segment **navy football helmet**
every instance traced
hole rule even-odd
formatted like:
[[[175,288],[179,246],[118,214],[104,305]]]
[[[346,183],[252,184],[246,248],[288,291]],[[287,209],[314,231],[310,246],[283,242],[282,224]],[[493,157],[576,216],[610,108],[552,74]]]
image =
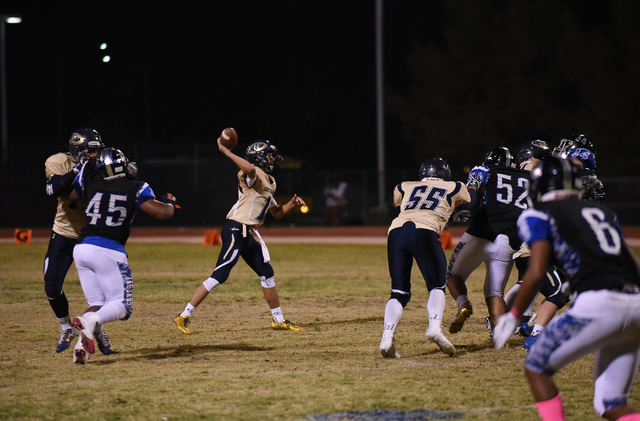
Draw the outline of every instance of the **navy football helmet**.
[[[254,165],[263,169],[267,172],[271,172],[275,168],[281,167],[283,163],[283,157],[278,153],[278,149],[267,140],[259,140],[248,146],[245,155],[247,161]]]
[[[121,150],[110,147],[102,149],[96,158],[95,167],[98,172],[106,179],[113,178],[117,178],[128,175],[128,168],[129,161]]]
[[[80,128],[73,132],[69,140],[68,145],[69,151],[74,158],[77,159],[81,153],[89,149],[100,149],[105,147],[104,143],[102,142],[100,134],[96,130],[89,128]]]
[[[450,168],[448,164],[444,159],[440,158],[430,158],[424,161],[419,171],[419,175],[420,179],[429,177],[438,178],[445,180],[450,180],[451,176],[451,172]]]
[[[529,193],[529,197],[536,203],[577,198],[582,197],[582,182],[581,178],[578,174],[578,168],[569,160],[557,157],[547,157],[539,162],[531,171],[530,176]]]
[[[504,166],[516,168],[516,164],[511,153],[508,148],[504,147],[498,147],[488,152],[483,163],[483,166]]]
[[[536,139],[528,141],[522,144],[517,154],[518,162],[521,164],[531,159],[532,158],[541,159],[551,154],[550,148],[545,141]]]
[[[559,147],[554,148],[553,153],[554,156],[565,157],[571,150],[579,148],[583,148],[589,150],[595,157],[597,152],[595,145],[583,134],[573,134],[565,138],[561,139]]]

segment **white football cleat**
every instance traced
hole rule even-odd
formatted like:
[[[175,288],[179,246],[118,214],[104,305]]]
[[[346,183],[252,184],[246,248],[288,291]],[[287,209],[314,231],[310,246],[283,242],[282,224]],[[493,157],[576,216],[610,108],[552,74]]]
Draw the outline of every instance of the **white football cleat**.
[[[72,326],[78,330],[80,339],[82,342],[84,348],[89,354],[93,354],[95,351],[95,345],[93,332],[96,327],[98,323],[97,316],[93,315],[87,316],[79,316],[73,319]]]
[[[84,364],[88,363],[89,359],[89,358],[88,354],[84,348],[83,343],[81,338],[79,338],[74,348],[73,359],[73,363],[76,364]]]
[[[394,336],[394,331],[385,329],[383,333],[382,339],[379,348],[381,353],[384,358],[400,358],[400,356],[396,350],[394,344],[395,341]]]
[[[455,353],[455,349],[451,342],[445,337],[440,326],[430,326],[426,333],[426,338],[437,345],[443,353],[444,353],[452,357]]]

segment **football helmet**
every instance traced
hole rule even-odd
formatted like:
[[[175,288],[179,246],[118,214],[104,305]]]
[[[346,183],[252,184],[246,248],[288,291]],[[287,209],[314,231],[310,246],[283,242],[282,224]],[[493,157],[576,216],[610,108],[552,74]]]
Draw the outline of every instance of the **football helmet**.
[[[521,164],[533,158],[540,159],[551,154],[550,148],[545,141],[536,139],[528,141],[522,144],[517,154],[518,162]]]
[[[127,166],[129,162],[123,152],[115,148],[110,147],[102,149],[96,158],[95,169],[106,179],[118,178],[120,177],[127,176],[128,172]]]
[[[81,128],[74,131],[69,139],[68,146],[69,151],[76,161],[80,154],[88,149],[103,148],[105,146],[101,139],[100,135],[96,130],[89,128]]]
[[[283,157],[278,153],[278,149],[267,140],[259,140],[248,146],[245,154],[246,160],[252,164],[263,169],[267,172],[271,172],[275,168],[281,167],[283,163]]]
[[[578,168],[569,160],[557,157],[549,157],[542,160],[532,169],[530,174],[529,197],[536,203],[577,198],[582,197],[582,183],[581,178],[578,174]]]
[[[583,134],[573,134],[565,138],[561,139],[560,145],[553,150],[553,155],[559,157],[566,157],[570,150],[579,148],[583,148],[589,150],[595,157],[597,150],[594,144]]]
[[[508,148],[504,147],[498,147],[488,152],[482,165],[487,167],[492,166],[504,166],[516,168],[516,164],[511,153]]]
[[[444,159],[440,158],[430,158],[424,161],[419,171],[419,175],[420,179],[430,177],[439,178],[445,180],[449,180],[451,177],[451,172],[450,168],[448,164]]]

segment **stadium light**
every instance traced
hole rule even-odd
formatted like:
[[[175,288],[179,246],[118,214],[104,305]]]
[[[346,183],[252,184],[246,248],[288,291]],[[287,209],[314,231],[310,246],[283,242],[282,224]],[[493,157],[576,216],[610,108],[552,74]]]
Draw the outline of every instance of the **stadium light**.
[[[22,21],[21,16],[17,15],[1,14],[0,17],[0,86],[1,108],[1,117],[2,124],[1,128],[3,160],[4,164],[8,163],[8,150],[7,109],[7,103],[6,99],[7,95],[6,88],[6,71],[5,38],[5,23],[14,24],[20,23]]]
[[[102,62],[105,63],[111,62],[110,61],[111,59],[110,55],[104,55],[102,58]],[[99,48],[103,51],[107,50],[107,43],[102,43]]]

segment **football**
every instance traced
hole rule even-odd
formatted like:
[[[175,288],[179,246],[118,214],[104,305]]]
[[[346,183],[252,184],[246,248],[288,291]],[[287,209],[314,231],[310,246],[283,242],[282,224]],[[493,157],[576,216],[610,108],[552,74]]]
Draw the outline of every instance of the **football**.
[[[231,150],[237,145],[238,141],[238,136],[236,131],[234,128],[228,127],[223,130],[220,136],[221,142],[224,146]]]

